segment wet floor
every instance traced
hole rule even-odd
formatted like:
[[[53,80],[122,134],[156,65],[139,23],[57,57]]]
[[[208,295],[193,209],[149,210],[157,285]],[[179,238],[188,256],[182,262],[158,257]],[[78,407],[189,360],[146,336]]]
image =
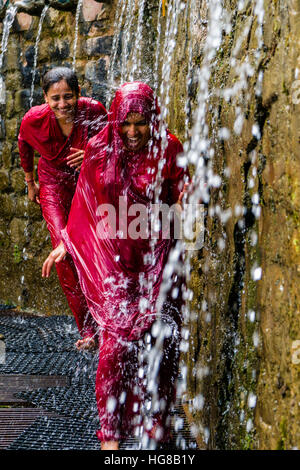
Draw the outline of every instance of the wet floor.
[[[31,316],[11,310],[0,310],[0,334],[5,345],[0,364],[0,449],[19,450],[101,450],[94,431],[99,428],[99,423],[94,390],[95,375],[98,362],[97,354],[76,351],[74,344],[79,337],[74,318],[67,316],[55,316],[47,317]],[[197,449],[196,444],[190,434],[189,427],[181,405],[178,401],[173,411],[173,420],[176,426],[172,434],[172,440],[168,446],[169,449]],[[139,449],[141,443],[133,438],[121,443],[121,449]]]

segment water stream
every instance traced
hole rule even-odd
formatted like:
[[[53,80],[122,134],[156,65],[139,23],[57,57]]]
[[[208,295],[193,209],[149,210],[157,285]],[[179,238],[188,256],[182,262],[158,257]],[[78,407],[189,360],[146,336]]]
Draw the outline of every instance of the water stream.
[[[76,6],[75,25],[75,32],[73,46],[73,54],[72,67],[75,72],[76,64],[76,58],[77,48],[78,38],[79,18],[82,7],[83,0],[78,0],[77,7]]]
[[[17,7],[14,5],[9,5],[6,11],[5,16],[3,23],[3,27],[1,43],[0,64],[0,104],[6,104],[6,99],[5,92],[6,90],[5,85],[5,81],[2,74],[3,64],[4,59],[7,48],[10,30],[14,22],[17,11]]]
[[[38,54],[38,50],[43,23],[47,12],[49,8],[49,5],[45,5],[41,14],[39,22],[34,51],[34,60],[32,72],[32,80],[30,98],[29,104],[31,108],[33,104],[33,99],[35,83],[35,79],[37,66]]]

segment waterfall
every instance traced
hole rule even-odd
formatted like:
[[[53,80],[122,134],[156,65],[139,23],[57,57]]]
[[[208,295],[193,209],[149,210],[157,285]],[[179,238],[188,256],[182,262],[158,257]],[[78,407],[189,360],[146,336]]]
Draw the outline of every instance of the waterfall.
[[[117,54],[119,43],[119,39],[122,26],[123,18],[125,9],[127,4],[127,0],[118,0],[115,17],[114,26],[114,35],[111,55],[109,68],[107,76],[108,76],[107,83],[108,81],[107,102],[107,107],[109,106],[115,86],[114,85],[114,79],[115,69]]]
[[[3,28],[1,44],[0,65],[0,104],[5,104],[6,100],[5,91],[5,84],[2,73],[4,56],[7,49],[8,40],[9,36],[10,30],[14,22],[17,11],[17,7],[14,5],[9,5],[6,10],[5,17],[3,23]]]
[[[49,5],[45,5],[41,14],[41,16],[39,22],[37,35],[35,44],[34,53],[34,60],[32,72],[32,77],[31,90],[29,104],[31,108],[33,103],[33,99],[35,80],[37,66],[38,52],[38,50],[43,22],[47,12],[49,8]]]
[[[129,78],[128,62],[129,58],[129,44],[132,39],[131,29],[134,16],[134,12],[135,4],[134,0],[128,0],[127,8],[127,12],[122,38],[122,44],[121,67],[121,83],[126,82]]]
[[[73,47],[73,54],[72,67],[73,71],[75,71],[76,63],[77,43],[78,41],[78,34],[79,22],[80,10],[81,12],[83,0],[78,0],[77,7],[76,6],[75,25],[75,33]]]
[[[145,0],[140,0],[138,3],[139,8],[137,28],[136,31],[136,39],[133,48],[133,60],[129,77],[129,81],[141,79],[141,58],[142,44],[143,24],[144,16]]]

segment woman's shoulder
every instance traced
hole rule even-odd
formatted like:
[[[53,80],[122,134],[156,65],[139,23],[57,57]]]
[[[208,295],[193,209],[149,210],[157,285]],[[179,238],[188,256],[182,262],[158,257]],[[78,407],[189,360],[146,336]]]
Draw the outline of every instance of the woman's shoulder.
[[[176,157],[177,154],[182,152],[183,151],[183,147],[180,141],[176,136],[172,134],[168,131],[167,134],[167,147],[166,151],[169,157]]]
[[[49,104],[44,103],[44,104],[36,106],[34,106],[27,111],[22,120],[23,123],[28,123],[26,124],[34,123],[40,120],[40,119],[44,119],[51,111],[49,106],[47,105]]]
[[[182,145],[179,139],[173,134],[168,131],[167,135],[168,141],[168,145],[172,146],[173,147],[182,147]]]
[[[87,109],[94,111],[102,111],[106,112],[106,110],[102,103],[90,97],[80,97],[77,102],[78,104],[79,109]]]

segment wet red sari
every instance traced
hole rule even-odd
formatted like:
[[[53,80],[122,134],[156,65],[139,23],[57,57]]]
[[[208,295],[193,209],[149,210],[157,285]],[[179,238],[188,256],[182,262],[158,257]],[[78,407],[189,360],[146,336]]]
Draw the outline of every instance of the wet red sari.
[[[172,238],[164,238],[161,233],[151,249],[151,238],[141,230],[140,236],[131,236],[131,229],[135,227],[136,209],[149,209],[153,199],[153,190],[159,164],[163,162],[162,171],[163,182],[160,193],[160,201],[171,206],[177,201],[184,182],[185,171],[177,165],[176,157],[183,149],[177,138],[168,132],[164,152],[159,134],[159,110],[155,103],[151,88],[139,82],[124,85],[117,91],[111,107],[107,126],[95,137],[88,144],[66,229],[62,231],[63,240],[76,265],[82,290],[87,300],[89,309],[100,330],[100,351],[96,385],[96,392],[101,428],[98,434],[99,440],[117,440],[126,436],[134,426],[141,425],[138,415],[146,389],[138,378],[137,370],[141,365],[138,359],[139,343],[150,329],[157,316],[156,303],[160,289],[163,271],[171,248],[174,242]],[[164,315],[173,330],[173,337],[165,347],[168,358],[161,361],[160,397],[164,397],[165,407],[163,413],[158,413],[157,421],[165,428],[170,404],[174,397],[174,387],[178,363],[178,348],[180,321],[180,312],[175,301],[164,310]],[[120,131],[121,125],[130,112],[141,113],[151,124],[151,137],[148,146],[136,153],[125,150]]]
[[[106,110],[102,104],[89,98],[78,98],[73,128],[68,138],[64,137],[53,112],[48,104],[33,107],[27,112],[22,121],[18,138],[21,164],[25,172],[33,171],[33,162],[34,152],[37,151],[40,155],[38,166],[41,210],[50,233],[53,249],[57,246],[61,239],[61,231],[66,225],[71,204],[78,178],[78,173],[67,165],[66,160],[71,148],[85,149],[89,139],[99,132],[103,127],[106,121]],[[94,331],[92,319],[89,314],[85,298],[81,290],[76,270],[70,255],[63,262],[56,265],[59,280],[75,318],[80,332],[84,336],[92,336]]]

